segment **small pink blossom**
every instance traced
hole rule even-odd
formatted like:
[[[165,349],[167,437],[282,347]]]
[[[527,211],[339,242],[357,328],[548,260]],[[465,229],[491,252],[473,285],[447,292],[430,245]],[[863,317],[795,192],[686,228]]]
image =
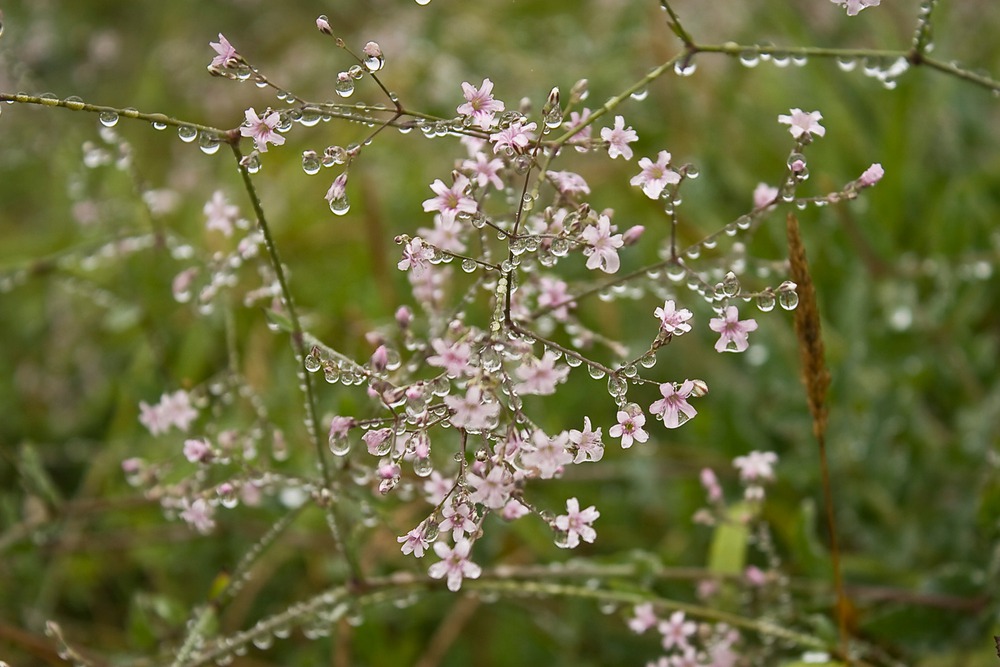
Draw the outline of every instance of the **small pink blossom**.
[[[423,523],[402,536],[397,537],[397,542],[401,544],[401,551],[405,556],[411,553],[417,558],[422,558],[425,550],[429,545],[429,541],[427,540]]]
[[[213,59],[210,66],[218,68],[225,68],[235,65],[239,59],[238,53],[223,34],[219,32],[219,42],[210,42],[209,44],[217,54]]]
[[[752,195],[753,201],[753,205],[755,209],[760,209],[766,206],[772,206],[779,196],[779,191],[777,187],[769,186],[768,184],[761,182],[755,188]]]
[[[617,417],[618,423],[613,426],[609,429],[609,436],[617,438],[621,438],[621,445],[623,449],[631,448],[633,441],[643,443],[648,440],[648,433],[642,428],[646,420],[645,416],[640,411],[633,415],[626,411],[617,411]]]
[[[479,386],[470,386],[465,396],[446,396],[444,400],[449,409],[454,413],[450,419],[451,424],[457,428],[476,430],[485,430],[494,427],[500,410],[500,405],[497,401],[486,402]]]
[[[213,518],[214,514],[214,507],[202,498],[198,498],[191,502],[185,498],[182,504],[182,510],[179,517],[203,535],[209,533],[214,529],[216,524]]]
[[[208,442],[203,439],[187,439],[184,444],[183,451],[185,458],[193,463],[207,462],[211,457],[211,448]]]
[[[461,169],[469,173],[476,182],[479,187],[484,187],[489,183],[493,185],[497,190],[503,190],[504,184],[498,175],[503,166],[503,161],[498,158],[489,159],[485,153],[477,151],[473,159],[464,160],[461,164]]]
[[[692,312],[687,309],[683,309],[677,310],[674,300],[666,300],[662,308],[659,307],[655,309],[654,314],[660,321],[660,326],[661,330],[669,334],[678,336],[684,333],[691,331],[691,325],[687,323],[693,316]]]
[[[494,99],[492,92],[494,83],[487,77],[478,89],[468,82],[462,82],[463,94],[467,102],[457,107],[457,114],[468,116],[483,130],[489,129],[493,122],[495,114],[505,109],[504,102]]]
[[[558,546],[565,548],[574,548],[578,546],[581,540],[592,544],[596,538],[596,532],[591,525],[600,515],[599,511],[592,505],[581,511],[579,505],[578,498],[568,498],[566,504],[567,514],[556,517],[555,522],[556,528],[566,533],[565,542],[557,542]]]
[[[326,201],[332,204],[334,201],[343,200],[346,195],[346,187],[348,176],[346,170],[335,178],[324,197]]]
[[[595,462],[600,461],[604,453],[604,446],[602,440],[602,429],[599,427],[594,431],[589,417],[584,417],[584,426],[582,431],[573,429],[569,430],[569,439],[572,444],[576,446],[576,454],[573,462],[578,463],[589,461]]]
[[[233,230],[233,226],[239,211],[238,207],[229,203],[224,192],[220,190],[216,190],[209,201],[204,204],[203,213],[206,218],[206,228],[209,230],[219,230],[227,237],[231,235]]]
[[[874,163],[869,168],[864,171],[858,180],[858,184],[862,187],[869,187],[881,180],[884,175],[884,171],[880,163]]]
[[[470,214],[477,212],[478,206],[476,201],[467,195],[466,191],[469,185],[468,177],[457,173],[453,184],[449,189],[440,179],[436,179],[430,187],[437,196],[423,201],[423,208],[424,212],[439,211],[444,222],[453,223],[458,215],[462,213]]]
[[[713,470],[709,468],[703,468],[700,473],[700,481],[706,492],[708,502],[714,504],[722,500],[722,490],[717,478]]]
[[[427,363],[432,366],[443,368],[450,378],[457,378],[463,376],[468,372],[470,367],[471,347],[468,343],[464,342],[449,343],[443,339],[434,339],[430,342],[436,354],[427,358]]]
[[[601,138],[609,144],[608,148],[609,156],[613,159],[617,158],[619,155],[629,160],[633,157],[633,150],[627,144],[638,140],[637,134],[631,127],[627,128],[624,127],[624,118],[621,116],[615,116],[614,128],[602,128],[601,133]]]
[[[435,506],[441,503],[448,495],[451,491],[454,485],[454,479],[444,477],[435,469],[423,484],[423,489],[425,500],[430,504]]]
[[[814,134],[821,137],[825,135],[825,129],[818,123],[822,119],[822,115],[819,111],[805,112],[798,108],[792,108],[789,115],[778,115],[778,122],[790,126],[789,130],[794,138],[799,139],[804,134],[810,136]]]
[[[568,308],[576,308],[576,303],[568,292],[568,286],[566,282],[555,278],[541,277],[539,284],[539,291],[537,300],[539,308],[545,308],[552,307],[551,312],[553,317],[560,321],[565,321],[568,317]]]
[[[565,381],[570,371],[569,366],[555,365],[558,358],[552,352],[546,352],[540,360],[534,359],[518,367],[515,372],[521,381],[516,384],[516,388],[520,394],[547,395],[555,393],[556,385]]]
[[[447,578],[447,588],[454,592],[460,589],[463,578],[477,579],[481,573],[481,568],[469,559],[472,542],[464,538],[457,541],[453,548],[442,542],[436,542],[433,547],[435,552],[442,560],[431,565],[428,571],[429,576],[436,579]]]
[[[697,412],[687,401],[695,387],[694,380],[685,380],[678,389],[673,383],[660,384],[659,388],[663,398],[653,403],[649,409],[651,414],[659,416],[667,428],[676,428],[696,416]]]
[[[754,450],[744,456],[736,457],[733,462],[734,466],[739,470],[741,481],[745,483],[755,483],[771,481],[775,478],[773,468],[778,458],[774,452],[762,452]]]
[[[577,130],[572,136],[568,143],[577,144],[577,151],[587,151],[586,145],[590,143],[593,126],[589,124],[584,125],[591,115],[590,109],[584,108],[581,113],[574,111],[570,112],[570,120],[564,125],[567,130]]]
[[[590,188],[582,176],[573,172],[565,171],[549,171],[547,174],[559,192],[564,195],[569,195],[577,193],[586,194],[590,194]]]
[[[385,445],[392,435],[392,429],[388,428],[383,428],[365,432],[362,439],[366,444],[369,454],[376,456],[380,456],[385,454]]]
[[[628,620],[628,627],[636,634],[641,634],[650,628],[656,626],[660,620],[656,614],[652,603],[643,603],[645,604],[636,605],[633,610],[634,616]]]
[[[350,417],[335,416],[331,420],[329,431],[329,435],[332,437],[338,437],[340,438],[347,437],[349,429],[355,425],[354,419]]]
[[[537,129],[537,125],[534,121],[526,125],[519,121],[511,124],[509,127],[500,129],[499,131],[490,135],[490,141],[493,142],[493,149],[494,153],[498,153],[502,151],[507,151],[511,153],[522,153],[535,138],[532,132]]]
[[[459,503],[450,503],[443,508],[442,512],[443,518],[439,527],[441,531],[452,530],[452,539],[456,542],[461,539],[464,535],[473,533],[476,529],[476,525],[472,520],[473,513],[472,508],[469,504],[465,502]]]
[[[419,237],[415,237],[408,242],[404,248],[402,258],[397,264],[398,269],[404,271],[409,270],[414,278],[420,279],[427,272],[430,267],[430,260],[434,254],[433,249],[426,245]]]
[[[721,334],[714,348],[719,352],[744,352],[748,347],[748,334],[759,327],[754,319],[740,321],[738,311],[735,306],[726,306],[723,317],[710,319],[709,325],[712,330]]]
[[[568,433],[562,432],[550,438],[540,429],[533,432],[530,446],[526,444],[521,454],[521,462],[524,467],[535,473],[542,479],[550,479],[560,474],[565,466],[573,463],[573,456],[568,449],[569,438]]]
[[[463,225],[453,218],[450,222],[441,215],[434,215],[434,228],[418,228],[417,232],[427,243],[443,250],[455,253],[463,253],[466,248],[463,236]]]
[[[507,521],[512,521],[525,516],[530,513],[530,510],[517,500],[511,499],[505,503],[501,511],[501,517]]]
[[[491,509],[498,509],[504,507],[508,500],[514,484],[513,476],[501,465],[496,465],[484,476],[474,473],[467,474],[467,481],[473,490],[469,497],[470,501],[484,505]]]
[[[263,118],[259,118],[253,106],[245,111],[245,121],[239,130],[242,136],[253,138],[255,147],[259,152],[266,152],[269,141],[278,147],[284,143],[286,139],[277,132],[276,128],[280,121],[280,115],[276,112],[265,113]]]
[[[642,171],[630,180],[630,185],[639,186],[649,199],[658,199],[667,185],[675,185],[680,182],[680,175],[668,167],[671,157],[670,153],[666,151],[659,151],[657,162],[653,162],[647,157],[640,158],[639,165]]]
[[[612,234],[609,217],[605,215],[600,215],[597,225],[590,225],[583,230],[580,237],[589,245],[583,252],[588,255],[587,268],[592,270],[598,268],[607,273],[615,273],[620,267],[620,260],[617,253],[617,249],[623,246],[624,242],[621,234]]]
[[[683,651],[689,647],[688,637],[692,636],[697,631],[697,625],[692,621],[686,620],[685,612],[677,611],[672,614],[668,620],[661,621],[658,626],[658,630],[662,636],[662,645],[665,651],[675,648],[679,651]]]

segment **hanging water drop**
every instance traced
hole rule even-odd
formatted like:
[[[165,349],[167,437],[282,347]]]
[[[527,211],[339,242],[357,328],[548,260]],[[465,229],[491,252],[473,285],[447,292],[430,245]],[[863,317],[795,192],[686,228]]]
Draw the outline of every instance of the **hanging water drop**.
[[[106,127],[113,127],[118,123],[119,117],[118,113],[113,111],[104,111],[99,114],[99,119],[101,124]]]
[[[740,53],[739,58],[740,63],[744,66],[750,68],[756,67],[760,61],[760,57],[757,51],[748,50]]]
[[[793,289],[787,289],[779,292],[778,297],[778,302],[782,309],[789,311],[793,310],[797,307],[799,300],[797,292]]]
[[[304,151],[302,155],[302,168],[305,173],[309,175],[313,175],[319,172],[322,166],[321,161],[315,151]]]
[[[775,306],[775,298],[773,293],[769,290],[758,295],[756,299],[756,304],[759,310],[763,312],[769,312],[773,310]]]
[[[462,261],[461,266],[463,271],[467,273],[472,273],[476,270],[477,264],[473,259],[467,258]]]
[[[178,136],[184,143],[191,143],[197,138],[198,134],[197,129],[191,126],[184,125],[177,128]]]
[[[731,298],[736,297],[741,292],[741,286],[739,281],[735,274],[731,271],[726,274],[722,283],[722,291],[725,296]]]
[[[220,149],[221,143],[217,136],[208,132],[201,132],[199,135],[199,147],[202,152],[209,155],[216,153]]]
[[[329,208],[335,215],[340,216],[346,215],[350,209],[350,203],[348,197],[345,192],[345,194],[339,197],[331,198],[329,202]]]
[[[314,372],[318,371],[321,366],[320,360],[315,354],[310,353],[305,356],[304,361],[304,365],[305,369],[309,372]]]
[[[674,71],[677,76],[687,77],[693,75],[695,72],[697,67],[695,63],[690,61],[682,60],[674,64]]]
[[[350,97],[354,92],[355,87],[353,78],[351,76],[348,72],[340,72],[337,76],[337,80],[335,84],[335,90],[338,96],[345,98]]]

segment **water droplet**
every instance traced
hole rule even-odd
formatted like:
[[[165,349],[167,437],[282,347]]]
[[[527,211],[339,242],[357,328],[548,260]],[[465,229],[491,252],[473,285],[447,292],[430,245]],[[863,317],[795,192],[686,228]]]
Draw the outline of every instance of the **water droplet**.
[[[335,88],[337,95],[344,98],[349,97],[353,94],[355,89],[354,80],[348,72],[340,72],[337,77]]]
[[[348,213],[350,209],[350,203],[347,195],[345,193],[343,196],[329,200],[329,208],[336,216],[342,216]]]
[[[654,353],[650,352],[640,357],[640,364],[645,368],[652,368],[656,363],[656,357]]]
[[[613,397],[618,397],[623,396],[627,393],[628,387],[627,381],[623,378],[616,374],[611,374],[608,379],[608,392]]]
[[[686,62],[684,59],[674,64],[674,72],[679,76],[687,77],[693,75],[695,72],[697,67],[694,62]]]
[[[699,244],[695,244],[688,249],[685,254],[689,259],[699,259],[701,252],[701,247]]]
[[[101,124],[106,127],[113,127],[118,123],[119,117],[118,113],[111,111],[104,111],[99,114],[99,119]]]
[[[152,122],[152,127],[156,130],[164,130],[167,126],[167,124],[163,122],[157,121]]]
[[[836,59],[838,68],[842,71],[847,72],[853,71],[857,65],[857,58],[841,56]]]
[[[385,59],[381,54],[376,56],[366,56],[363,61],[366,69],[370,72],[376,72],[380,70],[384,67]]]
[[[201,132],[199,135],[199,147],[202,152],[209,155],[214,154],[219,150],[221,143],[217,136],[208,132]]]
[[[588,365],[588,373],[593,379],[597,380],[601,379],[605,376],[605,372],[597,366],[593,365]]]
[[[638,101],[643,101],[648,97],[649,89],[644,87],[632,93],[631,94],[631,99]]]
[[[789,311],[793,310],[797,307],[799,300],[798,295],[794,289],[781,290],[778,295],[778,302],[782,309]]]
[[[198,132],[196,128],[184,125],[177,128],[178,135],[181,140],[186,143],[191,143],[197,138]]]
[[[462,261],[461,266],[463,271],[467,273],[471,273],[475,271],[477,266],[476,262],[474,260],[467,258]]]
[[[336,456],[344,456],[348,454],[351,448],[351,441],[346,437],[335,434],[331,434],[328,441],[330,452]]]
[[[790,63],[791,60],[790,55],[784,52],[776,51],[771,54],[771,61],[776,67],[783,68],[787,67]]]
[[[748,50],[740,53],[739,58],[740,63],[744,66],[750,68],[756,67],[760,61],[760,56],[756,51]]]
[[[255,174],[259,172],[261,168],[260,156],[254,152],[242,159],[241,163],[246,169],[248,173]]]
[[[726,275],[722,283],[722,291],[725,296],[730,298],[735,297],[741,292],[741,286],[739,281],[734,273],[730,271]]]
[[[321,160],[314,151],[304,151],[302,157],[302,168],[305,173],[309,175],[313,175],[319,172],[322,166]]]
[[[305,356],[304,362],[304,366],[306,370],[310,372],[314,372],[318,371],[321,365],[319,358],[315,355],[310,353]]]
[[[425,6],[429,4],[431,0],[416,0],[416,4],[417,4],[421,6]]]
[[[775,305],[775,297],[770,291],[766,291],[757,296],[756,300],[756,304],[759,310],[763,312],[768,312],[772,311]]]
[[[324,370],[324,378],[327,383],[333,384],[339,381],[341,376],[339,367],[333,365],[329,365]]]
[[[434,468],[430,457],[418,458],[420,457],[414,459],[413,468],[416,475],[420,477],[426,477],[430,475]]]

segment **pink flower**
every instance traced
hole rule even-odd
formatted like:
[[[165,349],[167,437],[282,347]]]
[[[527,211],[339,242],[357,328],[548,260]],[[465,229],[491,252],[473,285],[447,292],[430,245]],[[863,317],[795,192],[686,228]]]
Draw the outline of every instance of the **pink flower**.
[[[874,163],[867,169],[863,173],[858,180],[858,184],[862,187],[869,187],[877,183],[884,175],[884,171],[880,163]]]
[[[694,380],[685,380],[678,389],[673,383],[664,383],[659,386],[663,398],[654,402],[649,409],[651,414],[659,416],[667,428],[677,428],[695,416],[697,412],[687,401],[695,387]]]
[[[211,448],[207,441],[203,439],[187,439],[184,444],[183,451],[185,458],[192,463],[207,462],[211,457]]]
[[[430,266],[429,259],[434,256],[433,249],[425,245],[419,237],[415,237],[407,243],[404,249],[402,258],[397,264],[397,268],[403,271],[410,270],[413,278],[420,278],[426,273]]]
[[[722,500],[722,490],[717,478],[713,470],[709,468],[703,468],[700,473],[700,481],[707,494],[707,499],[709,503],[716,503]]]
[[[789,115],[778,115],[778,122],[790,126],[789,130],[794,138],[798,139],[804,134],[811,136],[814,134],[821,137],[825,135],[825,129],[818,123],[822,119],[822,115],[819,111],[805,112],[797,108],[792,108]]]
[[[429,576],[436,579],[447,578],[447,588],[454,592],[459,590],[464,576],[474,580],[481,575],[481,568],[469,559],[472,543],[467,539],[463,539],[457,541],[453,549],[443,542],[435,542],[434,551],[442,560],[431,565],[428,571]]]
[[[745,456],[739,456],[732,462],[739,471],[741,481],[745,482],[754,483],[774,480],[773,466],[777,461],[777,455],[772,452],[752,451]]]
[[[503,507],[501,511],[501,517],[507,521],[512,521],[531,513],[521,502],[511,499]]]
[[[490,182],[496,189],[503,190],[504,186],[503,181],[499,178],[499,173],[503,166],[503,161],[497,158],[489,160],[487,154],[477,151],[474,160],[470,159],[464,160],[461,165],[461,169],[468,171],[479,187],[484,187]]]
[[[576,193],[589,194],[590,189],[583,177],[578,174],[567,171],[549,171],[547,175],[561,194],[568,195]]]
[[[662,645],[665,651],[675,647],[679,651],[683,651],[689,647],[688,638],[696,632],[697,624],[691,621],[687,621],[684,612],[677,611],[672,614],[668,620],[659,622],[658,629],[662,636]]]
[[[564,467],[573,462],[573,456],[568,450],[569,436],[565,431],[549,438],[541,429],[533,432],[531,445],[527,445],[521,455],[521,462],[524,467],[537,474],[540,479],[550,479],[561,473]]]
[[[214,57],[210,65],[211,67],[224,68],[234,65],[239,60],[239,56],[235,49],[225,37],[219,32],[219,43],[209,42],[210,46],[215,50],[217,55]]]
[[[485,430],[494,427],[501,407],[497,401],[487,403],[483,400],[482,391],[479,386],[470,386],[465,397],[457,396],[447,396],[444,400],[449,409],[454,413],[450,419],[451,424],[457,428],[461,428],[473,430]]]
[[[511,153],[521,153],[534,139],[534,135],[530,133],[538,128],[535,122],[525,125],[521,122],[514,122],[509,127],[501,129],[497,132],[490,135],[490,140],[494,145],[493,149],[495,154],[505,150]]]
[[[469,473],[466,478],[473,491],[469,497],[470,501],[484,505],[491,509],[503,508],[508,501],[514,482],[512,475],[501,465],[495,465],[484,477],[474,473]]]
[[[457,174],[452,188],[448,188],[439,178],[430,186],[437,196],[423,201],[424,212],[439,211],[444,222],[453,223],[459,213],[475,213],[478,208],[477,202],[466,194],[466,190],[469,184],[468,178],[463,175]]]
[[[753,205],[756,210],[767,206],[772,206],[778,197],[779,191],[777,187],[769,186],[768,184],[761,182],[755,188],[753,192]]]
[[[659,620],[651,603],[636,605],[633,610],[635,616],[628,620],[628,627],[636,634],[641,634],[650,628],[656,626]]]
[[[457,107],[457,111],[460,115],[471,116],[473,122],[479,125],[480,129],[489,129],[496,113],[505,110],[504,102],[494,99],[492,94],[493,86],[492,80],[485,78],[479,90],[467,82],[462,83],[463,94],[467,102]]]
[[[758,328],[757,322],[753,319],[739,321],[739,314],[736,306],[729,306],[725,308],[723,317],[710,319],[709,325],[712,330],[722,334],[714,347],[719,352],[742,352],[748,348],[748,334]]]
[[[385,454],[388,449],[391,449],[391,442],[388,447],[385,446],[392,435],[392,430],[388,428],[384,428],[366,432],[362,437],[363,440],[366,444],[369,453],[374,456],[381,456]]]
[[[590,246],[583,251],[588,255],[587,268],[592,270],[598,268],[607,273],[616,273],[620,266],[620,262],[616,249],[623,246],[624,242],[621,234],[612,234],[610,227],[610,219],[605,215],[601,215],[596,226],[591,225],[584,229],[580,236]]]
[[[442,339],[435,339],[431,341],[436,354],[428,357],[427,363],[432,366],[444,368],[449,377],[456,378],[463,376],[470,368],[469,363],[472,349],[468,343],[462,342],[449,343]]]
[[[655,317],[660,319],[660,328],[666,333],[679,336],[687,332],[691,331],[691,325],[686,322],[694,316],[688,309],[677,310],[673,300],[666,300],[662,308],[656,308],[654,312]]]
[[[206,534],[212,531],[216,525],[213,519],[214,511],[214,507],[202,498],[198,498],[191,502],[185,498],[182,505],[183,508],[180,514],[180,518],[201,533]]]
[[[355,425],[354,419],[349,417],[336,416],[332,418],[329,430],[329,435],[332,437],[338,437],[342,438],[347,436],[349,429]]]
[[[432,505],[438,505],[446,498],[451,491],[454,485],[454,480],[444,477],[435,469],[423,485],[423,490],[426,501]]]
[[[425,549],[430,545],[425,534],[424,525],[421,524],[403,536],[397,537],[397,542],[401,544],[401,552],[405,555],[413,553],[416,558],[423,557]]]
[[[680,182],[680,175],[668,167],[671,157],[670,153],[666,151],[659,151],[657,162],[653,162],[647,157],[640,158],[639,165],[642,171],[630,180],[630,184],[634,186],[640,186],[649,199],[658,199],[668,184],[676,184]]]
[[[284,137],[279,134],[275,128],[281,122],[278,112],[265,113],[263,118],[258,117],[253,106],[245,111],[245,121],[240,130],[242,136],[254,138],[255,149],[261,152],[266,152],[268,142],[281,146],[285,141]]]
[[[441,531],[452,530],[452,539],[456,542],[462,538],[466,534],[470,534],[476,530],[476,524],[471,520],[472,514],[472,507],[466,502],[459,503],[450,503],[444,507],[442,511],[443,519],[439,526]]]
[[[557,542],[557,546],[565,548],[574,548],[578,546],[581,540],[592,544],[596,538],[596,532],[591,525],[600,515],[599,511],[592,505],[581,511],[579,507],[578,499],[574,497],[566,501],[567,514],[556,517],[555,522],[556,528],[566,533],[565,544]]]
[[[346,171],[336,177],[324,197],[331,204],[335,201],[342,200],[346,197],[346,186],[348,175]]]
[[[551,313],[558,321],[565,321],[568,317],[568,308],[575,308],[577,304],[572,299],[571,295],[567,293],[568,286],[566,282],[558,279],[547,277],[542,277],[539,284],[538,303],[539,308],[553,307]]]
[[[568,366],[556,367],[557,356],[547,351],[541,360],[534,360],[517,368],[515,372],[521,382],[516,384],[517,391],[522,394],[547,395],[554,393],[557,384],[564,382],[570,370]]]
[[[453,219],[449,222],[440,215],[434,215],[434,228],[418,228],[417,233],[430,244],[440,249],[456,253],[463,253],[466,248],[462,234],[463,229],[461,223]]]
[[[577,151],[587,151],[585,145],[590,142],[593,127],[590,125],[583,126],[590,116],[591,112],[589,108],[584,108],[581,113],[574,111],[570,112],[570,120],[564,125],[567,130],[579,129],[572,136],[569,143],[578,144]]]
[[[608,150],[610,158],[614,159],[621,155],[627,160],[631,159],[633,151],[627,144],[638,140],[637,134],[631,127],[627,128],[624,127],[624,118],[621,116],[615,116],[615,123],[613,128],[602,128],[601,133],[601,138],[609,144]]]
[[[569,432],[569,439],[576,447],[576,454],[573,462],[578,463],[589,461],[595,462],[600,461],[604,453],[604,446],[602,440],[602,429],[599,427],[596,431],[592,430],[592,426],[589,417],[584,417],[584,426],[582,431],[571,429]]]
[[[238,207],[229,203],[223,191],[216,190],[209,201],[204,204],[203,213],[206,218],[206,229],[211,230],[216,229],[222,232],[227,237],[231,235],[233,230],[233,225],[239,212]]]
[[[846,8],[847,14],[849,16],[854,16],[866,8],[880,5],[880,0],[831,0],[836,4]]]
[[[618,411],[617,414],[618,423],[609,429],[609,436],[617,438],[621,438],[621,445],[623,449],[631,448],[634,440],[644,444],[648,439],[648,434],[643,428],[646,418],[640,411],[633,415],[626,411]]]

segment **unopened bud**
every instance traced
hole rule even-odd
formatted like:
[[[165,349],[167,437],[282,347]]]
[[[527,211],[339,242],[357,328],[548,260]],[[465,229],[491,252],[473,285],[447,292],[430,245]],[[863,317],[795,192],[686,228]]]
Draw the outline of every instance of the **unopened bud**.
[[[326,15],[320,15],[316,20],[316,26],[319,31],[327,35],[333,36],[332,28]]]
[[[624,246],[630,246],[635,244],[641,237],[645,230],[644,226],[636,225],[631,227],[623,233],[622,238]]]

